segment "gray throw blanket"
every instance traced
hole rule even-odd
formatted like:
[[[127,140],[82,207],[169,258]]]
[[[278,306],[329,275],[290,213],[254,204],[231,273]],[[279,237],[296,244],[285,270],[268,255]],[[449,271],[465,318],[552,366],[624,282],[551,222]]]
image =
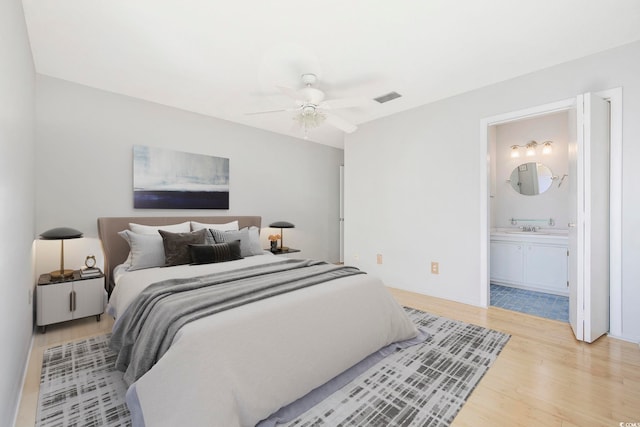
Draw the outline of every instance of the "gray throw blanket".
[[[191,321],[223,311],[284,293],[343,277],[364,273],[356,268],[329,264],[320,261],[288,259],[278,263],[248,267],[231,271],[184,279],[170,279],[150,285],[135,299],[114,325],[110,348],[118,353],[115,368],[125,372],[124,379],[129,386],[150,369],[169,348],[176,334],[180,328]]]

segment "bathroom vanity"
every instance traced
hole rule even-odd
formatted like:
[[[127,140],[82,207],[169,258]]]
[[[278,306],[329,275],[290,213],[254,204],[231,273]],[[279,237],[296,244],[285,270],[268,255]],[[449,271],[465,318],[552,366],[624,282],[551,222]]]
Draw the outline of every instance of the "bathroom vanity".
[[[491,232],[490,247],[490,281],[493,283],[556,294],[561,295],[568,295],[567,266],[567,253],[568,237],[566,231],[551,231],[542,229],[538,231],[521,231],[517,229],[498,229]]]

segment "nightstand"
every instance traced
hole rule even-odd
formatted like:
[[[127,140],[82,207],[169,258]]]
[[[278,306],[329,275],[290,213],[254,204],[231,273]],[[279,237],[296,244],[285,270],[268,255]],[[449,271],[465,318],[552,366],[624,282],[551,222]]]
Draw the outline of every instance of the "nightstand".
[[[300,252],[302,251],[298,249],[288,248],[289,249],[281,250],[279,249],[275,251],[271,251],[270,249],[265,249],[276,255],[282,255],[296,253]]]
[[[58,280],[52,280],[50,274],[42,274],[38,281],[36,297],[37,301],[37,323],[43,333],[46,332],[46,325],[95,315],[97,322],[104,311],[106,294],[104,283],[104,275],[100,272],[100,276],[83,277],[77,269],[70,277]]]

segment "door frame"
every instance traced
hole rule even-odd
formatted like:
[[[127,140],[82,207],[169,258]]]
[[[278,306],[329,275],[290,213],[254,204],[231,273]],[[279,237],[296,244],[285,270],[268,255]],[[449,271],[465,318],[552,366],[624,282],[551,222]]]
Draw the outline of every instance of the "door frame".
[[[610,132],[611,136],[610,145],[610,325],[609,335],[616,337],[622,337],[622,87],[610,89],[593,93],[610,102]],[[489,251],[490,205],[489,201],[490,175],[489,128],[492,126],[567,110],[576,106],[576,97],[485,118],[480,120],[480,278],[480,305],[485,308],[489,306]]]

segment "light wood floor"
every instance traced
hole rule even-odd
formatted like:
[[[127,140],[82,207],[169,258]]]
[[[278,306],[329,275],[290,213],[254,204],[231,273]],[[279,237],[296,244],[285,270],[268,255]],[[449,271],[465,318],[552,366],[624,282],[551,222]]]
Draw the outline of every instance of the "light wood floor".
[[[484,309],[395,289],[389,289],[401,304],[439,315],[483,326],[511,334],[511,339],[455,419],[452,426],[486,427],[505,426],[581,426],[619,426],[621,422],[640,423],[640,349],[638,345],[606,337],[601,338],[592,344],[577,342],[574,338],[568,324],[492,307]],[[89,318],[50,327],[45,335],[36,332],[16,427],[34,426],[43,349],[68,341],[109,332],[113,321],[106,314],[99,323]]]
[[[70,341],[79,340],[92,336],[104,334],[112,330],[113,320],[109,315],[103,314],[99,323],[94,316],[63,323],[48,326],[45,334],[38,329],[34,337],[19,409],[15,427],[34,427],[35,423],[43,353],[45,349]]]

